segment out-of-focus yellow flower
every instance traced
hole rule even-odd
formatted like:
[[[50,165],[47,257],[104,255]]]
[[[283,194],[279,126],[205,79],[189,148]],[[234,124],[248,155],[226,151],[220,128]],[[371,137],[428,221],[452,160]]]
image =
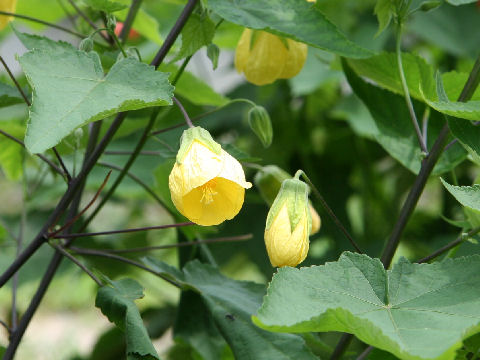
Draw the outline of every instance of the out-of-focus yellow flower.
[[[312,224],[308,204],[308,188],[306,184],[296,178],[283,181],[281,188],[268,214],[264,236],[265,243],[267,251],[271,264],[275,267],[290,266],[294,267],[300,263],[306,258],[309,247],[309,235]]]
[[[180,148],[175,164],[169,176],[169,185],[172,201],[180,213],[196,224],[205,226],[216,225],[237,215],[243,205],[245,189],[251,188],[252,184],[246,181],[243,169],[238,161],[222,149],[220,145],[214,141],[209,132],[199,126],[185,130],[182,136]]]
[[[256,85],[263,85],[271,83],[278,79],[290,78],[298,74],[304,65],[307,55],[308,48],[305,44],[289,39],[277,36],[264,31],[245,29],[236,48],[235,62],[235,66],[238,72],[243,72],[247,80]]]
[[[3,11],[7,12],[14,13],[16,8],[16,4],[17,0],[0,0],[0,10]],[[11,16],[0,15],[0,30],[4,29],[8,23],[9,21],[13,20],[13,17]]]
[[[321,225],[321,219],[315,209],[309,201],[309,204],[308,206],[311,217],[312,223],[310,234],[311,235],[317,234],[320,229]]]

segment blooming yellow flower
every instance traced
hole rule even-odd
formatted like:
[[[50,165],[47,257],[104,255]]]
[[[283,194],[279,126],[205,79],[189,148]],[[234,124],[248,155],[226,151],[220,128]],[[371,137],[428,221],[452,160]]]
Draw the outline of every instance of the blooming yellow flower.
[[[245,189],[252,187],[251,183],[246,182],[244,172],[239,162],[221,148],[219,144],[214,141],[208,131],[199,127],[195,127],[185,130],[182,136],[180,149],[176,161],[169,177],[169,185],[172,201],[180,213],[196,224],[205,226],[216,225],[237,215],[243,205]]]
[[[0,0],[0,10],[2,11],[14,13],[16,8],[16,4],[17,0]],[[8,16],[0,15],[0,30],[4,29],[8,23],[9,21],[13,20],[13,16]]]
[[[265,243],[268,255],[272,266],[280,267],[285,266],[295,266],[302,262],[306,257],[309,249],[309,234],[312,225],[308,205],[308,188],[306,184],[297,179],[287,179],[282,184],[282,186],[268,214],[264,236]]]
[[[244,72],[246,79],[250,82],[257,85],[263,85],[271,83],[280,78],[290,78],[298,74],[304,65],[307,55],[308,48],[305,44],[289,39],[277,36],[264,31],[257,31],[249,29],[245,29],[236,48],[235,62],[235,66],[238,72]]]

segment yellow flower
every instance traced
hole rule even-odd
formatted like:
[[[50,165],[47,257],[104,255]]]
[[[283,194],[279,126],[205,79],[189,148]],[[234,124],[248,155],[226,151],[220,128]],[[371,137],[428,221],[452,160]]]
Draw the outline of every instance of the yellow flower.
[[[245,29],[236,48],[235,62],[235,66],[238,72],[244,72],[246,79],[250,82],[257,85],[263,85],[271,83],[278,79],[285,78],[290,78],[298,74],[304,65],[307,55],[308,48],[305,44],[289,39],[280,37],[263,31],[256,31],[249,29]]]
[[[0,10],[3,11],[7,12],[14,13],[16,8],[16,4],[17,0],[0,0]],[[0,15],[0,30],[4,29],[8,23],[8,22],[13,20],[13,16],[8,16]]]
[[[295,266],[302,262],[306,257],[309,249],[309,234],[312,225],[308,205],[308,188],[306,184],[297,179],[288,179],[283,182],[280,190],[268,214],[264,236],[265,243],[268,255],[272,266],[280,267],[285,266]]]
[[[239,162],[221,148],[219,144],[214,141],[208,131],[200,127],[196,127],[185,130],[182,136],[180,149],[177,155],[177,159],[169,177],[169,185],[172,201],[180,213],[196,224],[205,226],[216,225],[237,215],[243,205],[245,189],[252,187],[251,183],[246,182],[244,172]]]

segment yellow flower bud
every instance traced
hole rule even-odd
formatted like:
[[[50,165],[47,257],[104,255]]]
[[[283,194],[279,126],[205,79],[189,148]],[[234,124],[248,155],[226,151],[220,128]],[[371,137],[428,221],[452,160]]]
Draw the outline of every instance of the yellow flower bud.
[[[217,225],[236,216],[243,205],[245,189],[252,187],[251,183],[246,182],[244,172],[239,162],[221,148],[219,144],[214,141],[208,131],[199,127],[186,129],[182,136],[180,148],[176,161],[169,177],[169,185],[172,201],[180,213],[196,224],[206,226]]]
[[[1,0],[0,3],[0,10],[3,11],[7,12],[14,13],[16,8],[16,4],[17,0]],[[8,23],[9,22],[13,20],[13,16],[8,16],[0,15],[0,30],[4,29]]]
[[[240,39],[236,49],[235,62],[235,66],[238,72],[244,72],[246,79],[250,82],[256,85],[263,85],[271,83],[280,78],[290,78],[298,74],[304,65],[307,55],[308,48],[305,44],[277,36],[264,31],[254,31],[250,29],[245,29]]]
[[[268,214],[264,236],[265,243],[268,255],[272,266],[280,267],[285,266],[295,266],[302,262],[306,257],[309,249],[309,234],[312,225],[308,205],[308,188],[306,184],[297,179],[287,179],[282,184],[282,186]]]
[[[316,234],[320,230],[321,224],[321,219],[315,209],[309,201],[309,205],[308,205],[312,221],[312,223],[310,235],[312,235]]]

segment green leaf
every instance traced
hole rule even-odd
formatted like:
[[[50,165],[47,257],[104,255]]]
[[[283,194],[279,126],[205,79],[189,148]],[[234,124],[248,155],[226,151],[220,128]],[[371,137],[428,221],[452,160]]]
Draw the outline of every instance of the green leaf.
[[[0,166],[9,180],[16,181],[22,177],[23,171],[22,165],[23,157],[22,151],[24,151],[23,147],[10,139],[0,134]],[[14,122],[0,122],[0,129],[17,138],[22,138],[25,132],[24,127]]]
[[[27,149],[33,153],[40,153],[54,146],[77,128],[91,122],[103,119],[118,112],[171,104],[171,100],[173,87],[168,83],[167,74],[156,72],[154,68],[130,58],[123,59],[115,64],[107,75],[104,75],[97,53],[93,52],[87,53],[72,49],[57,51],[35,50],[23,54],[19,61],[34,92],[25,141]]]
[[[24,100],[19,93],[19,91],[14,87],[0,82],[0,108],[22,103],[24,102]]]
[[[287,359],[292,360],[317,359],[307,348],[303,339],[299,335],[269,333],[253,325],[250,317],[260,305],[265,291],[264,285],[230,279],[224,276],[215,268],[209,265],[203,264],[196,260],[188,263],[184,268],[182,275],[177,280],[182,281],[191,286],[193,290],[200,294],[214,319],[217,326],[234,353],[235,359],[239,360],[250,359],[273,359],[280,360]],[[148,259],[148,265],[161,273],[164,269],[161,262],[155,259]],[[155,268],[155,264],[159,264],[159,268]],[[170,274],[176,276],[174,272]]]
[[[350,41],[312,4],[306,1],[290,0],[246,0],[242,1],[230,0],[209,0],[208,5],[211,9],[226,20],[249,28],[268,31],[281,36],[285,36],[305,43],[346,57],[359,58],[367,57],[372,54],[369,50],[365,49]]]
[[[95,304],[110,321],[114,323],[125,332],[126,342],[127,359],[130,360],[138,359],[139,355],[143,359],[159,359],[158,355],[149,337],[146,329],[144,325],[138,309],[133,300],[143,298],[143,288],[139,283],[131,279],[124,279],[111,282],[112,287],[108,286],[101,287],[98,291]]]
[[[458,6],[473,3],[477,1],[478,0],[445,0],[450,4],[456,6]]]
[[[75,50],[75,47],[69,43],[62,41],[54,41],[46,37],[37,35],[19,32],[16,28],[12,26],[13,29],[17,37],[21,42],[28,50],[39,49],[50,51],[71,51]]]
[[[184,71],[181,77],[175,86],[175,94],[183,97],[195,105],[199,105],[222,106],[228,103],[230,99],[218,93],[202,80],[196,77],[188,71]],[[172,82],[178,70],[178,67],[172,64],[159,67],[163,71],[171,73],[170,78]]]
[[[107,12],[105,13],[110,13],[124,9],[128,6],[118,2],[107,0],[83,0],[84,3],[88,6],[95,10],[102,11]]]
[[[398,69],[396,57],[395,53],[382,52],[383,53],[364,59],[349,59],[348,63],[355,71],[359,76],[366,77],[374,81],[382,87],[403,96],[403,91]],[[419,86],[421,86],[424,94],[434,94],[435,90],[435,84],[433,80],[434,70],[422,57],[409,53],[402,53],[402,62],[406,79],[410,94],[413,98],[423,101],[423,96]]]
[[[475,121],[480,118],[480,101],[457,102],[453,101],[433,101],[426,99],[426,101],[431,107],[440,112],[448,115],[469,120]]]
[[[480,139],[480,128],[465,120],[449,118],[448,121],[448,125],[453,135],[459,140],[462,145],[468,152],[476,163],[480,165],[480,142],[477,140]]]
[[[480,256],[474,256],[447,260],[431,264],[412,264],[403,258],[390,270],[386,271],[380,261],[364,255],[345,252],[338,261],[324,265],[298,269],[287,267],[280,268],[273,278],[258,314],[253,320],[259,326],[270,331],[291,332],[313,332],[339,331],[352,333],[365,343],[390,352],[401,359],[410,360],[430,359],[443,360],[453,360],[464,339],[480,330],[480,279],[477,275],[480,270]]]
[[[392,1],[390,0],[377,0],[377,2],[375,6],[374,12],[377,17],[379,23],[379,27],[376,36],[380,35],[388,26],[391,20],[393,13]]]
[[[364,81],[357,76],[344,60],[343,65],[348,81],[356,95],[360,98],[367,107],[375,122],[376,129],[368,128],[377,141],[389,154],[412,172],[417,173],[421,166],[421,151],[403,97],[379,88]],[[439,174],[450,170],[465,159],[466,153],[462,147],[455,144],[450,148],[443,152],[432,173]],[[442,127],[442,115],[432,110],[428,124],[428,146],[431,147]],[[424,110],[418,102],[414,102],[417,114]]]
[[[459,186],[451,185],[442,179],[441,180],[443,185],[462,205],[478,211],[480,211],[480,185],[476,184],[472,186]]]
[[[215,25],[211,19],[207,16],[203,16],[194,13],[190,16],[181,33],[182,37],[182,44],[179,52],[171,62],[174,62],[192,55],[202,47],[210,44],[215,33]]]

